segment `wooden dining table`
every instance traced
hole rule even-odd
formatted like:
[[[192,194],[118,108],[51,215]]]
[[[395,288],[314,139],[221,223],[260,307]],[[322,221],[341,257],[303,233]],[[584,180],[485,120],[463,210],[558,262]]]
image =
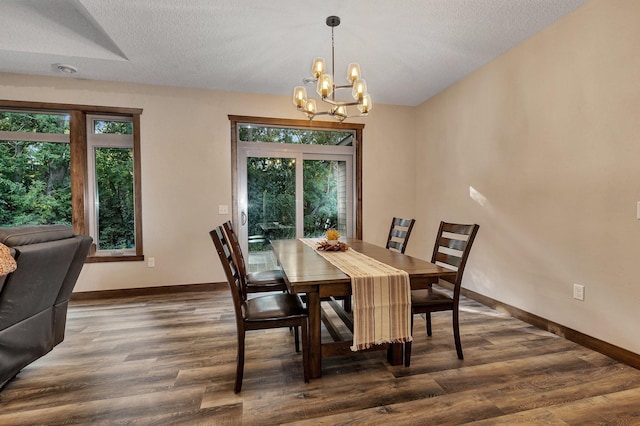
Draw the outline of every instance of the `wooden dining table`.
[[[297,239],[272,241],[272,247],[282,270],[288,289],[292,293],[304,295],[309,313],[309,357],[311,378],[322,377],[322,358],[352,354],[349,341],[342,341],[327,343],[322,342],[322,326],[323,312],[321,306],[321,300],[327,300],[331,303],[341,319],[348,323],[348,312],[340,312],[335,299],[351,296],[351,278],[317,253],[315,249]],[[352,249],[409,274],[411,289],[427,288],[440,278],[452,279],[456,272],[427,261],[396,252],[358,239],[340,238],[345,243]],[[399,344],[382,345],[376,349],[388,349],[388,361],[393,365],[403,364],[403,344]],[[334,331],[332,336],[338,333]]]

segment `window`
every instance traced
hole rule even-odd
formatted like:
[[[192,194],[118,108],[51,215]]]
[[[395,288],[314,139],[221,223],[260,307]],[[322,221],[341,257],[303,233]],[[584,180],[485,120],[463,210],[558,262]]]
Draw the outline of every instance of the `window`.
[[[347,130],[328,130],[273,127],[258,126],[247,124],[240,124],[238,127],[238,139],[242,142],[265,142],[270,143],[318,145],[345,146],[353,146],[355,132]]]
[[[139,153],[139,118],[142,110],[59,104],[48,104],[0,100],[0,222],[4,227],[35,224],[64,224],[73,226],[74,232],[92,235],[94,242],[88,262],[127,260],[142,260],[142,238]]]
[[[53,223],[72,225],[69,128],[69,115],[60,113],[49,113],[35,114],[20,112],[0,111],[0,222],[5,226],[16,226],[32,224],[48,224]]]
[[[93,207],[90,211],[91,234],[94,238],[96,253],[104,255],[135,254],[135,230],[133,130],[131,118],[102,117],[89,115],[87,119],[88,168],[90,185],[88,189],[89,199],[93,201]]]

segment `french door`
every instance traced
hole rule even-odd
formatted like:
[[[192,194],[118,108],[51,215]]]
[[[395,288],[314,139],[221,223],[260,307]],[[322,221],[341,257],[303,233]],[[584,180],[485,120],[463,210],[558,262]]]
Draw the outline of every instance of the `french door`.
[[[237,157],[237,200],[235,224],[245,253],[270,250],[269,240],[321,236],[328,227],[338,229],[342,235],[351,236],[355,231],[354,194],[354,149],[350,146],[291,145],[270,143],[238,142]]]

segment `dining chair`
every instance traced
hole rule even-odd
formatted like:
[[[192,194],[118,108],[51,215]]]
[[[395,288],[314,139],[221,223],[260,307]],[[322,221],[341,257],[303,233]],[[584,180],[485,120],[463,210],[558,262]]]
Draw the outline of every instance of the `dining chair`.
[[[470,251],[479,228],[478,224],[460,224],[441,222],[439,228],[432,256],[431,262],[450,269],[456,270],[456,275],[452,282],[453,286],[452,296],[431,286],[427,289],[411,290],[411,301],[412,325],[413,329],[413,314],[425,313],[427,335],[432,336],[431,313],[451,310],[455,345],[458,358],[462,361],[463,357],[459,328],[459,299],[463,274]],[[405,344],[405,366],[410,366],[411,348],[411,341]]]
[[[415,219],[406,219],[394,217],[391,224],[386,245],[386,248],[394,250],[404,254],[413,227],[415,223]]]
[[[241,274],[233,256],[223,226],[217,226],[210,234],[222,264],[232,296],[235,312],[237,332],[237,362],[234,392],[238,394],[241,390],[244,370],[245,346],[245,336],[247,331],[289,327],[295,328],[300,327],[302,336],[303,374],[305,383],[309,382],[309,362],[308,313],[298,296],[290,293],[276,293],[258,296],[248,299],[244,284],[245,277]],[[298,344],[296,340],[296,351],[298,351]]]
[[[245,277],[244,281],[246,285],[245,291],[248,293],[255,293],[275,291],[287,291],[285,280],[280,269],[276,269],[251,272],[247,272],[246,265],[238,237],[233,228],[231,221],[226,221],[223,226],[231,246],[233,256],[241,274]]]

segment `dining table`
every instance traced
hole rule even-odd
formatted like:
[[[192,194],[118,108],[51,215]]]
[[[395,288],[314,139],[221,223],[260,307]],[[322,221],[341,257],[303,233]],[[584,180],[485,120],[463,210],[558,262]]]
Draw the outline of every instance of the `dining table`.
[[[351,320],[348,311],[344,309],[338,303],[340,299],[350,298],[352,293],[352,282],[351,277],[321,256],[314,247],[298,239],[272,240],[272,247],[290,292],[303,296],[307,306],[309,318],[309,348],[310,378],[318,378],[322,376],[322,359],[334,356],[343,356],[353,354],[351,347],[352,341],[342,336],[337,327],[332,326],[321,306],[322,301],[328,302],[342,321],[349,325]],[[441,278],[448,279],[455,277],[456,272],[427,261],[378,246],[359,239],[341,238],[348,248],[392,267],[408,272],[411,290],[428,288]],[[371,350],[387,349],[387,358],[391,365],[400,365],[403,361],[403,343],[393,343],[377,346]],[[333,342],[322,342],[322,320],[333,338]]]

